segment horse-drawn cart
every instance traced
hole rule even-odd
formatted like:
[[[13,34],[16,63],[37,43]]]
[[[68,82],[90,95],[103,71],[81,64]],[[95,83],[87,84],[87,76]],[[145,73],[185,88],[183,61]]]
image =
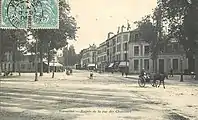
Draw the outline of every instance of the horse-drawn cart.
[[[154,87],[158,87],[156,86],[159,85],[159,81],[157,80],[154,81],[154,77],[150,74],[148,73],[144,73],[144,75],[142,76],[140,75],[138,79],[138,83],[140,87],[145,87],[146,82],[147,83],[150,84]]]

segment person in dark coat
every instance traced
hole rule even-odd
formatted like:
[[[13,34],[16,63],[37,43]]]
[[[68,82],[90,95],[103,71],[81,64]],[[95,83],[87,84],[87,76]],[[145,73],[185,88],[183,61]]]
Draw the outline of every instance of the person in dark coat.
[[[171,67],[170,72],[170,77],[173,77],[173,69]]]

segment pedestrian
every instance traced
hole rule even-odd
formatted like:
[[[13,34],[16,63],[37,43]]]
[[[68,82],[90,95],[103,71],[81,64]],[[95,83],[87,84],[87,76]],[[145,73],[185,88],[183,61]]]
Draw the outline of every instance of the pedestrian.
[[[170,77],[173,77],[173,69],[171,67],[170,72]]]
[[[90,79],[93,79],[93,73],[91,69],[90,74]]]

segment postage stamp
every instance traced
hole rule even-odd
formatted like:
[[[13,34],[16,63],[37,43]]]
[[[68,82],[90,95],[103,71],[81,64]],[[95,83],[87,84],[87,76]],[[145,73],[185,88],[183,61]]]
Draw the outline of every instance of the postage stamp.
[[[32,13],[31,17],[32,15],[31,28],[34,29],[59,29],[59,0],[31,0],[31,9]]]
[[[28,29],[28,27],[31,27],[31,29],[59,29],[59,0],[1,0],[1,13],[0,28],[9,29]]]
[[[28,25],[28,18],[27,20],[28,12],[27,7],[26,0],[1,0],[1,20],[0,27],[6,29],[27,29]]]

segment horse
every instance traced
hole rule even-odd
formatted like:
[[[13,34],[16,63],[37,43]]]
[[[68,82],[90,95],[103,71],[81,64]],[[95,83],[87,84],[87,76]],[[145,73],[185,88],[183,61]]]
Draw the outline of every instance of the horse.
[[[163,83],[163,87],[165,90],[165,82],[164,84],[165,78],[168,79],[168,74],[166,73],[151,73],[150,77],[151,75],[150,79],[151,78],[152,81],[153,79],[153,86],[156,87],[160,87],[161,83]],[[160,82],[158,86],[157,85],[156,81],[159,80],[159,82]]]

